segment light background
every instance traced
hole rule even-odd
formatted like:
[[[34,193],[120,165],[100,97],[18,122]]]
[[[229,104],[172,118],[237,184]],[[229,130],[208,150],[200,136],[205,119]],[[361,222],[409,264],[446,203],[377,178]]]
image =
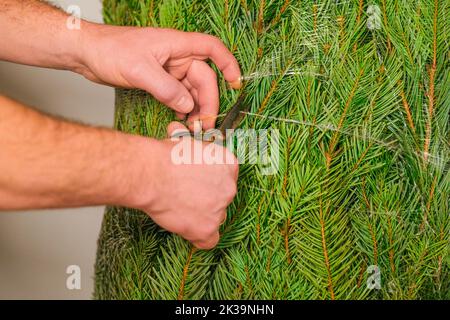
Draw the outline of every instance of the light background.
[[[103,215],[103,207],[77,209],[5,213],[0,213],[0,299],[88,299],[92,298],[94,264],[95,260],[96,244]],[[42,69],[0,62],[0,93],[47,112],[91,124],[111,126],[113,122],[113,110],[114,96],[113,89],[90,83],[82,77],[68,72]],[[101,0],[59,0],[52,2],[66,9],[70,5],[78,5],[81,9],[82,17],[95,22],[101,22]],[[81,266],[81,290],[67,290],[66,285],[66,267],[73,264]]]

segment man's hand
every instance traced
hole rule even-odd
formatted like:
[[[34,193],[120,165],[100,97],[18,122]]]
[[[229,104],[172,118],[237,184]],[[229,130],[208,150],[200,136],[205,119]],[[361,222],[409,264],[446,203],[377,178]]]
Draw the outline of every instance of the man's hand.
[[[30,65],[75,71],[96,82],[118,87],[143,89],[177,112],[179,118],[184,118],[188,113],[190,124],[201,117],[205,129],[213,128],[219,108],[219,97],[216,74],[205,60],[211,60],[221,70],[226,80],[235,88],[240,87],[240,71],[238,63],[232,54],[218,38],[206,34],[190,33],[167,29],[128,27],[110,26],[81,21],[79,30],[67,28],[68,15],[42,1],[32,0],[1,0],[0,5],[0,42],[9,44],[0,48],[0,59]]]
[[[197,247],[203,249],[213,248],[219,242],[219,228],[226,218],[226,209],[233,199],[237,189],[238,167],[237,159],[227,149],[215,144],[209,144],[189,138],[183,138],[182,142],[174,142],[169,139],[160,142],[160,146],[147,150],[150,152],[159,154],[157,166],[158,173],[144,170],[134,185],[132,205],[148,213],[155,222],[166,230],[176,233],[190,241]],[[214,148],[216,152],[223,155],[223,159],[232,159],[221,164],[174,164],[172,151],[176,143],[191,144],[190,150],[204,150],[206,146]],[[179,123],[174,122],[169,125],[168,132],[170,137],[175,131],[188,130]]]
[[[108,204],[131,207],[145,211],[159,225],[169,231],[174,232],[191,241],[199,248],[209,249],[215,246],[219,238],[218,229],[226,216],[226,208],[235,195],[238,170],[237,160],[227,149],[215,144],[209,144],[186,137],[180,142],[192,146],[191,150],[201,150],[196,147],[208,147],[219,154],[223,154],[224,164],[175,164],[172,149],[178,143],[168,139],[162,141],[101,128],[94,128],[49,117],[4,97],[0,96],[0,173],[0,210],[13,210],[91,206]],[[169,136],[177,129],[188,130],[178,123],[172,123],[169,127]]]
[[[240,70],[237,61],[231,53],[219,39],[209,35],[198,33],[190,33],[167,29],[122,27],[108,26],[86,23],[82,24],[82,51],[81,55],[82,67],[76,70],[92,81],[120,87],[143,89],[151,94],[157,99],[177,112],[180,119],[189,114],[188,122],[193,123],[196,119],[201,119],[205,130],[213,128],[219,108],[219,96],[216,72],[204,61],[210,58],[223,73],[225,79],[235,87],[239,87]]]
[[[106,129],[83,126],[43,115],[16,102],[0,96],[0,173],[0,210],[76,207],[111,204],[132,207],[146,211],[159,225],[188,239],[200,248],[211,248],[217,244],[219,224],[225,219],[226,208],[235,195],[238,169],[237,160],[222,147],[209,145],[233,159],[233,164],[175,165],[171,159],[172,141],[159,141]],[[0,42],[9,45],[0,47],[0,60],[51,68],[76,71],[93,81],[114,86],[143,89],[176,111],[181,119],[187,114],[191,123],[200,118],[205,129],[213,128],[219,108],[219,97],[216,75],[205,60],[211,60],[221,71],[228,82],[235,88],[240,86],[240,71],[237,61],[220,40],[208,35],[163,29],[105,26],[82,21],[80,30],[68,30],[66,22],[69,15],[38,0],[1,0],[0,5]],[[204,143],[188,139],[187,143],[198,145]],[[169,133],[180,125],[172,124]]]

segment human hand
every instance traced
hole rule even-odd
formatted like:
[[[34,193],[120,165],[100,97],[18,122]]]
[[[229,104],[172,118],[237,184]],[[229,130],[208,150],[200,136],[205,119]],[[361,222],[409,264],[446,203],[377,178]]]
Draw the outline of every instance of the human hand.
[[[210,249],[216,246],[219,240],[219,228],[226,218],[226,209],[233,199],[236,193],[238,173],[238,162],[234,155],[222,146],[212,143],[207,143],[183,136],[177,143],[171,140],[156,141],[157,145],[148,148],[149,154],[143,158],[156,160],[150,168],[144,165],[144,172],[140,172],[133,186],[133,192],[134,200],[132,206],[144,211],[159,225],[166,230],[178,234],[201,249]],[[207,147],[223,155],[223,159],[230,159],[222,164],[175,164],[173,157],[173,148],[179,143],[183,144],[183,150],[203,150]],[[169,137],[180,130],[188,130],[178,122],[172,122],[168,128]]]
[[[202,120],[203,129],[207,130],[214,127],[219,108],[219,96],[216,72],[204,61],[210,58],[222,72],[226,80],[235,88],[239,88],[241,75],[238,63],[233,55],[218,38],[205,34],[184,32],[168,29],[124,27],[110,26],[87,23],[82,26],[83,33],[82,40],[82,66],[75,70],[94,82],[127,88],[138,88],[147,91],[157,99],[177,112],[178,117],[183,120],[188,113],[188,122],[192,124],[198,119]]]

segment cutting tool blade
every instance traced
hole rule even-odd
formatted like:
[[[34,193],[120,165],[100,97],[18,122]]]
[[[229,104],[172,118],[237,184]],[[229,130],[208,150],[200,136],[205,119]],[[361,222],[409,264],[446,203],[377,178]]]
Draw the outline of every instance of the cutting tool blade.
[[[249,110],[245,101],[245,94],[242,93],[239,97],[237,101],[233,106],[228,112],[225,117],[219,128],[219,129],[224,137],[226,134],[226,130],[232,129],[236,129],[240,124],[245,116],[244,112]]]

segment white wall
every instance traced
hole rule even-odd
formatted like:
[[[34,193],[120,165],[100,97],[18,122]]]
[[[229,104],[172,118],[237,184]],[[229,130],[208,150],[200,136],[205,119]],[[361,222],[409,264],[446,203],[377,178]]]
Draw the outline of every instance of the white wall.
[[[0,213],[0,299],[88,299],[92,297],[93,281],[93,268],[96,250],[96,243],[103,214],[103,207],[79,209],[6,213]],[[114,96],[113,89],[92,84],[80,76],[67,72],[42,69],[0,62],[0,93],[47,112],[92,124],[111,126],[113,122],[113,110]],[[70,5],[79,5],[83,18],[97,22],[101,22],[101,0],[61,0],[52,2],[66,8]],[[70,290],[66,289],[66,267],[73,264],[81,266],[82,284],[81,290]]]

